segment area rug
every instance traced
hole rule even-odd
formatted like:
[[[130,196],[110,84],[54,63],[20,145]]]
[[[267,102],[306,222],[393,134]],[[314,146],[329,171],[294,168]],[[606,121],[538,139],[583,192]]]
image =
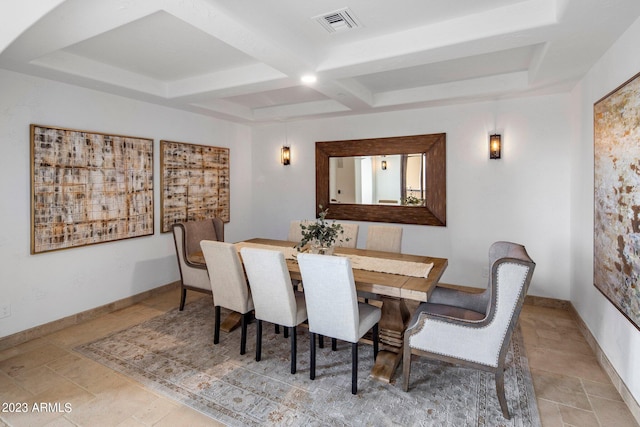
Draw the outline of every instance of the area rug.
[[[210,298],[202,298],[187,305],[183,311],[174,310],[122,331],[77,347],[76,351],[130,377],[168,397],[191,407],[222,423],[232,426],[311,426],[540,426],[540,421],[530,373],[520,331],[516,328],[507,358],[505,377],[506,396],[512,417],[509,421],[502,417],[492,374],[418,358],[413,362],[409,393],[402,390],[401,366],[391,384],[384,384],[369,377],[373,356],[372,346],[361,344],[359,353],[358,395],[351,395],[351,349],[349,343],[339,342],[337,351],[332,351],[328,342],[324,349],[318,349],[316,379],[309,380],[309,332],[302,327],[298,332],[298,373],[293,375],[289,372],[289,340],[275,333],[272,327],[264,326],[262,361],[255,362],[255,324],[250,324],[246,355],[239,356],[240,330],[222,334],[219,345],[212,344],[214,311]]]

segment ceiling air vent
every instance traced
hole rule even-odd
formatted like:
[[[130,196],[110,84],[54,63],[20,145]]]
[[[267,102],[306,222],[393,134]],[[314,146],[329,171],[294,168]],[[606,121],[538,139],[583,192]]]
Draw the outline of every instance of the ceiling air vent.
[[[344,8],[336,11],[320,15],[313,18],[311,18],[316,20],[330,33],[342,32],[358,28],[361,26],[352,11],[348,8]]]

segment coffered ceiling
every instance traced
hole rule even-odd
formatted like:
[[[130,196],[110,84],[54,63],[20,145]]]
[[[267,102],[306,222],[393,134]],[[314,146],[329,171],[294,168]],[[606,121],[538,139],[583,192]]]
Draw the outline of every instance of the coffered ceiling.
[[[11,70],[246,124],[396,110],[568,91],[640,14],[640,0],[322,0],[66,0],[20,35],[0,56],[0,67]],[[302,75],[316,75],[316,83],[301,83]]]

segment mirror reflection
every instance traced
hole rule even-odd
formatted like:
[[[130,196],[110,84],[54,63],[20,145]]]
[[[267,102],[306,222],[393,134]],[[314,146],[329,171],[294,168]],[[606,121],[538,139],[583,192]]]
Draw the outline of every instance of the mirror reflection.
[[[367,156],[339,157],[329,157],[329,194],[331,203],[384,205],[424,206],[426,182],[425,174],[426,160],[425,153]]]

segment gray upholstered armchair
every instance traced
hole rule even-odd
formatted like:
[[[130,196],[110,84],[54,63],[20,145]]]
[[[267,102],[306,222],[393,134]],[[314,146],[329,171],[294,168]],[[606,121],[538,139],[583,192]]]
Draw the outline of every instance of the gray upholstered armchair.
[[[197,252],[201,252],[200,241],[205,240],[224,241],[224,224],[222,220],[218,218],[214,218],[200,221],[192,221],[174,224],[172,228],[181,278],[181,287],[180,312],[184,309],[187,289],[211,294],[211,287],[205,264],[192,261],[191,256]]]
[[[489,286],[484,293],[469,293],[450,289],[436,288],[429,302],[420,304],[413,317],[405,333],[404,342],[403,371],[403,389],[408,390],[412,354],[418,355],[433,359],[464,365],[494,373],[495,377],[497,394],[504,417],[510,418],[504,390],[504,364],[512,333],[515,327],[536,265],[528,255],[524,246],[507,242],[495,242],[489,250],[490,266]]]

